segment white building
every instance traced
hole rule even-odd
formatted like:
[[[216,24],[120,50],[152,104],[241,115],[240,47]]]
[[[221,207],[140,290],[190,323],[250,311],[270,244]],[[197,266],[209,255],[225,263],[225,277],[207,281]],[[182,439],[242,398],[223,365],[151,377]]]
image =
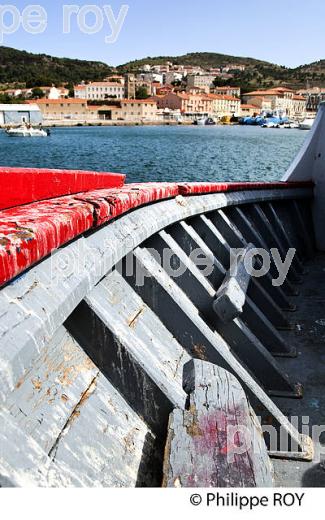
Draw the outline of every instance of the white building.
[[[94,82],[89,84],[74,86],[74,94],[76,99],[99,100],[103,100],[112,98],[119,99],[123,99],[125,96],[125,89],[124,85],[118,82]]]
[[[42,122],[42,114],[38,105],[34,104],[0,104],[0,125],[3,126],[19,125],[23,123],[30,123],[36,125]]]
[[[41,87],[36,87],[43,91],[45,97],[49,99],[61,99],[69,95],[69,90],[63,87],[58,88],[53,86],[43,86]],[[8,89],[3,92],[11,97],[19,97],[21,96],[25,98],[33,98],[33,88],[19,88],[17,89]]]

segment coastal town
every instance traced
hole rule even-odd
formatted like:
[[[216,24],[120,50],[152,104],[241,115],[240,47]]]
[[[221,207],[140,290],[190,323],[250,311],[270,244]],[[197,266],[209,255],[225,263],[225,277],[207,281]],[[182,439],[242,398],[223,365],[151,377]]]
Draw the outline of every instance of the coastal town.
[[[138,72],[121,74],[116,72],[101,81],[90,82],[84,81],[69,88],[65,86],[51,85],[28,88],[18,87],[6,88],[0,92],[11,101],[0,105],[0,126],[9,127],[25,123],[33,125],[58,126],[156,124],[190,124],[209,121],[213,124],[228,124],[237,123],[244,118],[254,117],[267,113],[299,122],[303,121],[306,117],[315,117],[319,105],[325,98],[325,88],[317,87],[309,87],[297,90],[283,86],[256,89],[250,92],[243,92],[240,87],[232,84],[233,71],[243,70],[244,66],[234,64],[230,67],[225,67],[205,69],[197,66],[178,65],[168,62],[161,65],[143,65]]]

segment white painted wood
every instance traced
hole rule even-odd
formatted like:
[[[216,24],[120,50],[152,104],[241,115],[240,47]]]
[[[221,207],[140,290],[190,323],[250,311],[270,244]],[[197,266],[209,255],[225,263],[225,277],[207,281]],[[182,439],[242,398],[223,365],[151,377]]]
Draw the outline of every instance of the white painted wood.
[[[14,419],[7,410],[3,409],[0,412],[0,487],[77,487],[81,485],[78,473],[74,474],[63,464],[54,463],[44,450],[40,447],[36,441],[30,437],[18,427]]]

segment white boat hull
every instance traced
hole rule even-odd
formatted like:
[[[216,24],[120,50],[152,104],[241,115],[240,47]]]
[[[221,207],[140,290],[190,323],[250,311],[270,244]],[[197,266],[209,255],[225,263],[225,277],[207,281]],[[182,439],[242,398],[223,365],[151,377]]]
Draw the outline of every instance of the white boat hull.
[[[315,120],[316,119],[306,119],[300,124],[299,128],[302,130],[310,130],[312,127]]]
[[[6,130],[6,134],[11,137],[47,137],[48,133],[44,130],[38,129],[23,129],[17,128],[19,129],[12,129]]]

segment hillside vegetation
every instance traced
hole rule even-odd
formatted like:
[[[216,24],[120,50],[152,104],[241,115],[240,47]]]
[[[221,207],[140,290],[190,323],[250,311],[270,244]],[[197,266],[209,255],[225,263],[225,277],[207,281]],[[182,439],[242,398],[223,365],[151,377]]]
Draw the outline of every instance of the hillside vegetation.
[[[198,52],[179,56],[168,56],[148,57],[126,63],[117,67],[117,71],[121,73],[128,72],[138,72],[145,64],[156,65],[163,64],[169,61],[176,64],[200,66],[205,69],[236,65],[245,65],[245,71],[233,70],[234,78],[227,80],[217,79],[218,85],[233,83],[242,87],[243,91],[259,88],[268,88],[281,85],[297,88],[304,87],[308,84],[314,86],[325,86],[325,60],[323,60],[291,69],[254,58],[233,56],[209,52]],[[71,86],[82,81],[100,81],[110,74],[115,69],[104,63],[92,61],[53,57],[43,54],[35,54],[6,47],[0,46],[0,84],[5,85],[15,84],[21,86],[33,87],[53,84],[58,85],[67,84]]]
[[[34,54],[24,51],[17,50],[12,48],[0,46],[0,83],[4,84],[17,83],[24,84],[28,87],[56,84],[60,85],[64,83],[69,83],[73,84],[78,83],[83,80],[88,81],[99,81],[106,77],[112,70],[108,65],[100,62],[63,58],[52,57],[44,54]]]

